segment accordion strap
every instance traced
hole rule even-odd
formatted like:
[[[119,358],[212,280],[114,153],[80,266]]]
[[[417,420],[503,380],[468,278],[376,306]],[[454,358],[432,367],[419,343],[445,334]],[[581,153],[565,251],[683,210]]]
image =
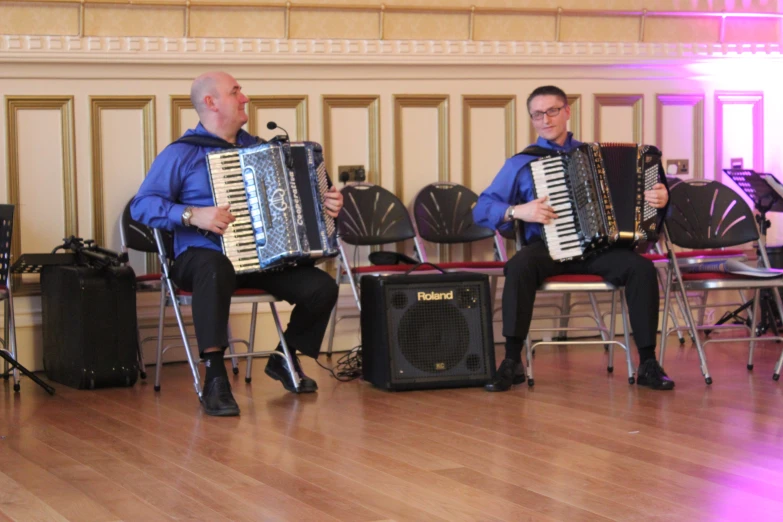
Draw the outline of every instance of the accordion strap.
[[[516,155],[525,155],[537,157],[541,157],[550,156],[554,154],[558,154],[556,150],[550,149],[536,145],[530,145],[522,151]]]
[[[223,148],[221,149],[240,148],[238,146],[223,139],[211,136],[193,134],[181,137],[173,143],[183,143],[197,146],[206,147]],[[266,143],[263,139],[256,137],[257,143]]]

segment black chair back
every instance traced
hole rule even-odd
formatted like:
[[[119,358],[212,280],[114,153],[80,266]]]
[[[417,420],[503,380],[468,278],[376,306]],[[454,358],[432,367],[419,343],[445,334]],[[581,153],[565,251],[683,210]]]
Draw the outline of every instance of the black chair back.
[[[123,211],[120,222],[121,241],[124,250],[130,249],[138,251],[157,254],[158,250],[152,228],[133,219],[130,212],[131,200],[126,205]],[[173,233],[165,230],[161,230],[161,235],[170,259],[173,251]]]
[[[676,184],[670,190],[670,203],[669,214],[665,220],[670,240],[677,246],[692,249],[711,249],[739,245],[757,240],[759,237],[753,212],[741,196],[725,185],[712,181],[693,180]]]
[[[8,285],[8,280],[11,263],[11,245],[13,228],[14,212],[14,205],[6,204],[0,204],[0,284]]]
[[[421,190],[414,200],[413,214],[420,237],[430,242],[447,244],[466,243],[494,237],[494,231],[488,228],[477,225],[474,221],[472,212],[478,200],[478,196],[468,188],[454,183],[446,182],[436,182],[428,185]]]
[[[344,206],[338,219],[338,231],[342,240],[351,245],[380,245],[415,238],[415,232],[406,208],[399,199],[389,191],[377,185],[366,183],[360,183],[353,185],[348,185],[341,190],[344,200]]]

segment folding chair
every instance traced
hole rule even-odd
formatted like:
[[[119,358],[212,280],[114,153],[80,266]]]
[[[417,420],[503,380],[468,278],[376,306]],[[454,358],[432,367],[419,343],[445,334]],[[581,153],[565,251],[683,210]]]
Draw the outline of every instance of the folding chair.
[[[679,292],[682,297],[688,328],[692,331],[700,360],[701,370],[707,384],[712,383],[703,346],[711,342],[749,341],[748,370],[753,369],[753,354],[756,342],[783,340],[779,337],[757,337],[757,330],[761,289],[771,289],[779,313],[783,313],[783,306],[778,289],[783,283],[780,279],[763,279],[719,272],[683,272],[671,245],[696,250],[735,246],[758,241],[762,266],[769,267],[764,237],[759,234],[752,211],[742,198],[729,187],[713,181],[698,181],[694,180],[678,184],[670,192],[670,213],[666,220],[664,237],[668,251],[669,267],[665,289],[660,361],[663,365],[667,337],[674,329],[668,329],[667,318],[671,292]],[[697,325],[687,298],[687,291],[731,290],[749,289],[754,291],[753,308],[749,337],[701,340],[698,331],[707,329],[714,330],[737,327],[736,325],[710,326]],[[774,370],[773,378],[778,381],[783,361],[783,352]]]
[[[527,382],[530,387],[534,386],[533,355],[537,346],[556,345],[601,345],[609,347],[609,359],[606,372],[613,373],[613,349],[615,345],[625,350],[629,384],[635,384],[635,373],[630,352],[630,342],[627,307],[623,288],[614,285],[595,275],[581,274],[565,274],[547,278],[538,290],[536,294],[561,294],[570,296],[572,293],[583,292],[588,294],[593,314],[588,316],[581,314],[571,314],[566,307],[559,315],[552,315],[553,320],[561,319],[560,326],[549,328],[531,328],[525,341]],[[559,339],[543,340],[533,343],[530,336],[531,332],[551,332],[555,330],[562,333],[596,331],[600,334],[601,340],[592,341]],[[606,327],[594,293],[609,293],[611,306],[610,327]],[[621,316],[623,328],[624,342],[615,341],[615,306],[617,293],[620,297]],[[574,327],[564,326],[562,321],[579,317],[588,317],[596,323],[596,327]],[[524,244],[524,236],[523,227],[517,222],[515,226],[516,246],[518,251]]]
[[[361,311],[358,281],[362,276],[405,272],[413,267],[404,264],[386,265],[352,266],[345,249],[345,243],[357,248],[380,246],[413,239],[416,253],[422,251],[414,228],[406,207],[394,194],[382,187],[369,183],[358,183],[346,186],[341,190],[344,200],[344,205],[337,221],[338,227],[339,256],[336,260],[336,281],[338,285],[349,284],[358,310]],[[327,354],[328,358],[332,354],[336,323],[347,317],[357,317],[356,313],[337,316],[337,306],[335,306],[331,317]],[[417,268],[417,272],[429,272],[433,270],[424,266]]]
[[[13,388],[15,392],[20,392],[20,382],[19,375],[20,371],[34,382],[46,390],[49,394],[53,395],[55,390],[23,366],[18,363],[14,313],[11,278],[11,250],[13,226],[14,205],[0,204],[0,301],[3,301],[4,308],[3,337],[0,341],[0,356],[4,364],[3,379],[7,380],[13,374]]]
[[[241,358],[247,359],[246,375],[245,379],[246,383],[251,383],[252,360],[256,357],[281,356],[285,358],[289,372],[297,390],[300,385],[300,380],[294,369],[293,361],[287,345],[275,303],[281,301],[263,290],[243,288],[235,289],[230,305],[252,303],[250,329],[248,341],[231,340],[247,344],[247,353],[227,353],[223,358],[234,360]],[[165,307],[169,305],[173,308],[190,369],[193,377],[193,382],[196,392],[201,400],[202,389],[197,365],[190,348],[189,337],[180,307],[192,305],[192,293],[177,289],[170,276],[170,258],[162,232],[158,229],[153,229],[157,251],[162,271],[161,305],[159,322],[155,384],[155,391],[160,391],[160,378],[163,355],[165,351],[163,347],[163,335]],[[269,303],[283,352],[273,351],[254,352],[254,344],[258,303]]]
[[[478,195],[466,187],[452,182],[434,182],[421,189],[414,199],[412,212],[416,233],[419,238],[428,242],[440,245],[467,244],[491,238],[493,239],[494,253],[494,261],[473,261],[439,262],[438,266],[447,271],[466,271],[488,274],[491,284],[490,295],[495,298],[498,278],[502,276],[507,258],[502,236],[498,232],[474,223],[472,211],[478,200]],[[421,242],[417,240],[415,244],[419,258],[424,262],[428,262],[428,256]]]

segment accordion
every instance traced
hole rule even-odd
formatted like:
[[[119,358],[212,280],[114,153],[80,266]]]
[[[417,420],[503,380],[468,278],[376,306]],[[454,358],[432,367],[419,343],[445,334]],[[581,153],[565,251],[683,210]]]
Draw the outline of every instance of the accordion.
[[[230,204],[232,213],[236,219],[226,230],[221,239],[222,250],[232,263],[237,273],[268,270],[334,256],[338,253],[335,220],[325,212],[324,195],[330,185],[323,158],[321,145],[313,142],[270,142],[245,148],[224,150],[207,154],[210,183],[216,205]]]
[[[614,143],[586,143],[569,152],[543,157],[530,163],[536,199],[546,195],[558,218],[542,226],[544,239],[553,260],[560,261],[578,260],[610,246],[633,248],[641,241],[657,241],[658,211],[645,201],[644,192],[662,180],[661,152],[654,146]]]

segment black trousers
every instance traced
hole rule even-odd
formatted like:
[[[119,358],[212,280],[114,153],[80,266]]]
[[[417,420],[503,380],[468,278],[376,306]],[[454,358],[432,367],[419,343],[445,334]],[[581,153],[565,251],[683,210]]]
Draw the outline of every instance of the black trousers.
[[[250,273],[236,275],[232,264],[226,256],[216,250],[201,248],[190,248],[175,259],[171,277],[179,288],[193,293],[192,306],[193,320],[200,354],[209,347],[228,347],[228,323],[231,296],[236,288],[252,288],[264,290],[294,305],[285,334],[285,339],[290,348],[314,358],[318,356],[332,310],[337,301],[338,287],[334,279],[325,272],[312,266],[291,267],[278,271]]]
[[[503,293],[502,310],[504,336],[524,339],[528,334],[532,318],[537,288],[549,277],[566,274],[587,274],[600,276],[612,284],[625,287],[629,317],[635,342],[639,349],[655,347],[658,322],[659,292],[657,274],[652,262],[629,250],[611,249],[584,260],[562,263],[553,261],[543,241],[539,241],[520,249],[505,265],[506,280]]]

